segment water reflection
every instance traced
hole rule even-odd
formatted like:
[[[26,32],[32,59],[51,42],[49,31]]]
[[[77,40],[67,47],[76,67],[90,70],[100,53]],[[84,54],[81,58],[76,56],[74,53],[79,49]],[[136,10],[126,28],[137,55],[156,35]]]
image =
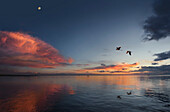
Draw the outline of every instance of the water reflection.
[[[88,77],[84,76],[81,77],[77,76],[76,79],[78,80],[85,81],[87,83],[98,83],[106,85],[116,85],[116,88],[119,89],[128,89],[126,90],[135,89],[139,89],[140,81],[138,80],[140,80],[138,76],[132,76],[128,75],[130,76],[92,76]]]
[[[149,90],[145,90],[145,95],[144,96],[158,99],[159,101],[164,102],[170,103],[170,99],[168,98],[170,98],[168,94],[159,92],[157,92],[153,90],[147,89]]]
[[[112,112],[114,111],[119,112],[123,112],[127,111],[132,112],[138,112],[149,111],[153,112],[162,111],[168,112],[170,108],[170,76],[135,76],[131,75],[127,76],[118,76],[58,76],[54,77],[50,76],[44,77],[0,77],[0,112],[89,112]],[[132,91],[132,95],[127,95],[126,93]],[[116,97],[121,94],[121,100]]]
[[[18,83],[14,85],[13,84],[9,82],[7,85],[2,84],[0,85],[0,89],[1,93],[0,96],[5,96],[5,98],[1,98],[0,101],[0,111],[3,112],[39,112],[47,110],[50,106],[54,105],[57,101],[62,100],[63,97],[70,94],[74,94],[75,93],[71,86],[65,85],[56,84],[50,83],[41,83],[43,82],[37,83],[39,82],[30,83],[24,82],[26,83]],[[16,89],[13,91],[10,90],[14,88]]]

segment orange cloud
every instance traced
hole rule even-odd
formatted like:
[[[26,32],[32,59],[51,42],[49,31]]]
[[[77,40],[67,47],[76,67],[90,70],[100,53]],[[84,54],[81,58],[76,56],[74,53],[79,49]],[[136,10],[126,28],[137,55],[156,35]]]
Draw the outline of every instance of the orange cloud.
[[[74,60],[71,58],[67,59],[59,53],[59,51],[50,45],[41,40],[30,35],[25,33],[17,32],[0,31],[0,53],[1,51],[0,58],[0,64],[7,65],[18,66],[22,66],[36,68],[54,68],[57,66],[61,66],[65,64],[63,63],[67,63],[71,64]]]
[[[124,70],[129,71],[131,69],[129,68],[135,67],[139,65],[138,61],[137,63],[129,64],[115,65],[117,66],[111,67],[107,67],[106,70],[115,70],[119,71]]]
[[[82,70],[79,71],[84,72],[88,72],[86,71],[91,72],[106,73],[119,73],[117,74],[123,73],[127,73],[133,69],[133,68],[138,66],[140,64],[137,62],[132,64],[128,64],[124,63],[126,64],[115,65],[101,66],[89,68],[86,68]]]
[[[68,63],[72,64],[70,63],[74,62],[74,59],[70,58],[68,59]]]

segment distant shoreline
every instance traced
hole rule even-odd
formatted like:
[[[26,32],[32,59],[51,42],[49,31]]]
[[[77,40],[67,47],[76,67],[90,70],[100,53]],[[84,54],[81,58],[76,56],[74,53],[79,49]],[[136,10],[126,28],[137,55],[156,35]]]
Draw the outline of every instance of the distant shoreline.
[[[152,75],[154,74],[32,74],[18,75],[9,74],[7,75],[0,75],[0,77],[8,76],[9,77],[30,77],[45,76],[140,76],[138,75],[142,76],[140,75],[145,76],[168,76],[169,75],[170,77],[170,74],[158,75],[159,74]]]

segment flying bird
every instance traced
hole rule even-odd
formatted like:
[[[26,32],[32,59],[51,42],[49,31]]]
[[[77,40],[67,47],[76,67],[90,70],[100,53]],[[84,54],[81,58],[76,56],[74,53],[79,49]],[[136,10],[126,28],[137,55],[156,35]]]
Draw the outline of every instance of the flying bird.
[[[121,47],[116,47],[116,50],[120,50]]]
[[[131,51],[128,51],[125,53],[131,55]]]
[[[132,94],[131,90],[130,92],[127,92],[127,95],[131,95]]]

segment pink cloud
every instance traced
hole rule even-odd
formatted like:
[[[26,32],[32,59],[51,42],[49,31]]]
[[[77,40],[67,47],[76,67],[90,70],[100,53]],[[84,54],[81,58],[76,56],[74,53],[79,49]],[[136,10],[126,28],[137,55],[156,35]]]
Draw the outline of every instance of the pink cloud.
[[[78,74],[79,73],[85,73],[89,72],[87,73],[100,74],[107,74],[105,73],[113,74],[111,73],[116,74],[132,74],[135,72],[131,72],[137,68],[134,68],[139,66],[139,63],[137,62],[132,64],[124,63],[116,65],[109,65],[101,64],[101,66],[86,68],[78,70],[76,70]]]
[[[74,60],[71,58],[66,59],[65,57],[60,54],[59,55],[59,51],[50,45],[41,40],[30,35],[25,33],[20,32],[16,32],[0,31],[0,53],[1,51],[0,58],[0,64],[16,66],[20,66],[36,68],[55,68],[56,66],[60,66],[65,65],[62,63],[67,63],[71,64]]]

